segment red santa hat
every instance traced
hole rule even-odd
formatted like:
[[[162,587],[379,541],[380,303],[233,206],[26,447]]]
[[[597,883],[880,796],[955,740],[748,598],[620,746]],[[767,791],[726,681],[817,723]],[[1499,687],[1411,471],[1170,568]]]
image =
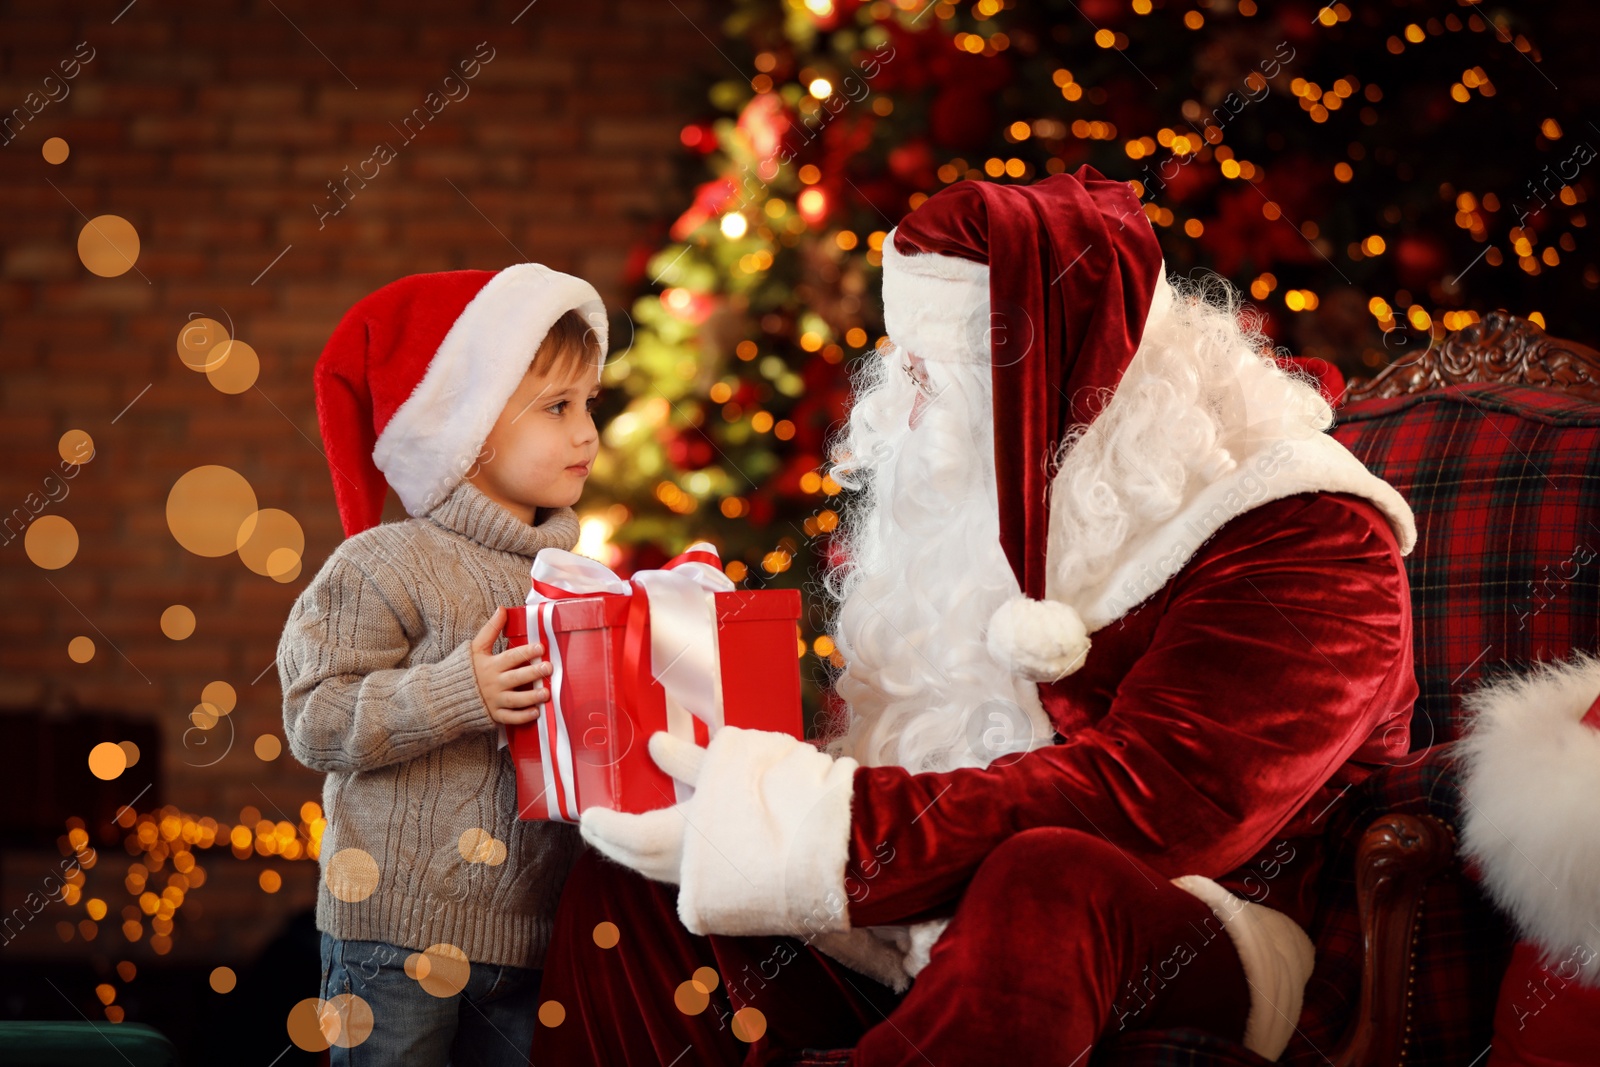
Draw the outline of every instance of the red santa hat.
[[[1461,851],[1492,900],[1509,915],[1520,937],[1501,985],[1490,1064],[1504,1067],[1563,1067],[1593,1063],[1600,1032],[1600,824],[1595,817],[1600,797],[1600,658],[1580,654],[1499,680],[1471,693],[1462,703],[1471,714],[1470,726],[1456,746],[1462,765]]]
[[[1089,646],[1085,624],[1071,605],[1044,599],[1047,573],[1049,462],[1069,428],[1092,422],[1130,364],[1146,327],[1173,305],[1160,246],[1131,186],[1086,166],[1024,186],[982,182],[959,182],[930,197],[888,234],[882,249],[884,321],[891,341],[926,361],[986,362],[991,367],[1000,542],[1023,594],[998,610],[988,626],[988,647],[1019,674],[1037,681],[1051,680],[1080,666]]]
[[[538,347],[556,320],[568,310],[578,309],[596,334],[601,352],[608,350],[606,309],[595,289],[586,281],[536,263],[520,263],[498,270],[460,270],[411,275],[387,284],[356,303],[338,323],[314,370],[317,413],[344,533],[349,537],[379,523],[387,483],[412,517],[425,515],[448,495],[472,467],[491,428],[528,369]]]

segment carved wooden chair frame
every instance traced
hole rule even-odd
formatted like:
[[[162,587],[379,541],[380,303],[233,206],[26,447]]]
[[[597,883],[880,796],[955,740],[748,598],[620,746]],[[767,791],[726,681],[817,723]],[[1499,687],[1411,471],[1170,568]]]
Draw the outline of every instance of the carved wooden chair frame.
[[[1456,830],[1436,818],[1406,814],[1388,814],[1373,821],[1358,845],[1356,887],[1364,947],[1363,975],[1356,1017],[1331,1058],[1335,1067],[1390,1067],[1403,1063],[1409,1038],[1410,995],[1414,948],[1424,893],[1429,881],[1456,863]],[[1420,393],[1464,383],[1487,382],[1527,384],[1560,390],[1600,404],[1600,352],[1574,341],[1553,337],[1528,320],[1496,311],[1418,355],[1390,366],[1372,378],[1351,381],[1342,404]]]

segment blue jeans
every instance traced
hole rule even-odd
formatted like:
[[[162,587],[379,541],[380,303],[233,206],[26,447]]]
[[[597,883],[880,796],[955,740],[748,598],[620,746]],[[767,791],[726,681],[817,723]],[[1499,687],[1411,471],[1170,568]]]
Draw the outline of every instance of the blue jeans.
[[[346,993],[360,996],[371,1009],[373,1020],[371,1035],[349,1049],[336,1044],[329,1051],[332,1067],[403,1064],[414,1067],[494,1067],[529,1064],[542,974],[541,969],[471,963],[466,984],[455,996],[435,996],[405,972],[405,963],[414,950],[379,941],[342,940],[321,932],[322,985],[320,995],[324,1000]]]

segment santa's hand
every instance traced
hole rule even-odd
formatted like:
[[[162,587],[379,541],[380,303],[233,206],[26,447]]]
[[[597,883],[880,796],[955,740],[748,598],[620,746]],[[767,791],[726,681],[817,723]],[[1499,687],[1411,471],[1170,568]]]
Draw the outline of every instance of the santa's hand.
[[[666,808],[640,814],[618,812],[608,808],[589,808],[580,815],[580,834],[589,844],[608,857],[651,879],[672,884],[679,883],[689,800]],[[653,760],[667,774],[692,786],[696,784],[706,755],[706,748],[673,737],[664,731],[657,731],[649,740],[648,747]]]
[[[666,772],[695,787],[692,797],[675,807],[638,816],[590,810],[582,816],[583,835],[602,851],[650,877],[679,883],[677,909],[685,928],[694,934],[811,936],[828,931],[849,929],[845,875],[850,846],[853,775],[859,764],[850,757],[835,758],[806,741],[784,733],[723,726],[704,748],[657,733],[650,741],[651,755]]]
[[[657,731],[649,738],[648,749],[654,761],[664,772],[690,786],[696,786],[707,755],[707,749],[697,744],[674,737],[665,731]]]

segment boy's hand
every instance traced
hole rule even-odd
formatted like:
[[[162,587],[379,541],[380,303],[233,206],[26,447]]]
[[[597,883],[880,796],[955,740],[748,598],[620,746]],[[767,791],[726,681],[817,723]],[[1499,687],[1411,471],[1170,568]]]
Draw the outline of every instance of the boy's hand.
[[[471,641],[472,663],[479,692],[491,719],[502,724],[523,724],[538,719],[542,710],[538,705],[549,699],[548,687],[541,681],[554,670],[548,662],[528,663],[543,654],[543,646],[535,641],[494,655],[491,650],[504,625],[507,609],[501,606]],[[518,687],[537,680],[537,685],[530,691],[519,691]]]

